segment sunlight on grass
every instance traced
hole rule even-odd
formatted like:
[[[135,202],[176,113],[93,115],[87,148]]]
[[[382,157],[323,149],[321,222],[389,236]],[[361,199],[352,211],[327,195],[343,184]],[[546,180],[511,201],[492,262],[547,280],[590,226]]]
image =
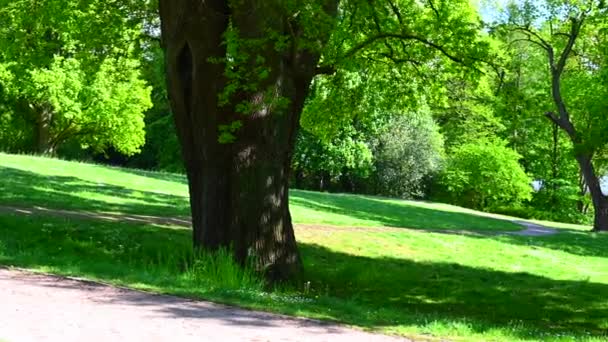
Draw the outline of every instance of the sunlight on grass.
[[[28,206],[38,206],[68,210],[79,210],[173,217],[190,215],[186,181],[183,175],[150,172],[128,169],[112,168],[96,165],[28,156],[0,154],[0,201],[5,205]],[[416,229],[438,229],[491,231],[495,230],[508,231],[521,230],[520,226],[510,222],[489,218],[486,214],[448,205],[396,200],[376,197],[317,193],[292,189],[290,205],[293,218],[295,223],[370,227],[379,226],[400,227]]]
[[[608,278],[608,255],[604,247],[608,244],[608,235],[569,233],[535,239],[515,236],[467,236],[395,229],[384,231],[300,227],[296,231],[306,271],[297,282],[266,291],[255,275],[240,271],[224,257],[191,264],[190,231],[183,229],[27,216],[0,215],[0,263],[61,274],[90,278],[146,290],[214,300],[259,309],[318,318],[331,319],[371,329],[413,337],[438,337],[466,341],[484,340],[511,341],[567,341],[574,340],[601,341],[608,326]]]

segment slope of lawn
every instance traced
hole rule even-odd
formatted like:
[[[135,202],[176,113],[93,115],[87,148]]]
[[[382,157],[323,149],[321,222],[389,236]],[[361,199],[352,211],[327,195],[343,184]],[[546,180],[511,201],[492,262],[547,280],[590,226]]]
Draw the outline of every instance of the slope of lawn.
[[[287,314],[335,320],[373,330],[407,336],[418,340],[499,341],[608,341],[608,235],[580,231],[581,227],[563,226],[559,234],[540,237],[488,234],[440,234],[441,229],[468,230],[498,230],[517,229],[515,225],[469,210],[440,204],[400,201],[380,198],[293,191],[292,208],[296,222],[312,224],[295,227],[305,271],[299,280],[270,290],[248,272],[239,271],[225,257],[215,263],[204,257],[192,265],[190,230],[174,227],[143,225],[31,215],[0,214],[0,264],[60,274],[90,278],[141,289],[206,299]],[[160,215],[183,215],[187,213],[186,186],[182,176],[111,168],[46,159],[0,154],[0,205],[39,206],[64,209]],[[419,229],[377,228],[372,226],[406,227]],[[369,228],[353,229],[349,225]]]
[[[36,157],[17,155],[0,154],[0,205],[39,206],[49,208],[165,216],[185,216],[189,214],[189,207],[186,181],[183,175],[116,168]],[[481,213],[458,207],[440,204],[395,200],[366,196],[338,195],[292,190],[291,195],[291,209],[294,221],[298,223],[350,226],[386,226],[419,229],[483,230],[520,230],[521,226],[502,220],[498,220]]]

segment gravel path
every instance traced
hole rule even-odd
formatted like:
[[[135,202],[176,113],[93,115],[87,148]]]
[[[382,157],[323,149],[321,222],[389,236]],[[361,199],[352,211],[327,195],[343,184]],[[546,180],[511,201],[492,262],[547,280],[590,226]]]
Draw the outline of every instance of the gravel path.
[[[551,228],[537,224],[524,221],[515,220],[511,222],[524,226],[525,228],[524,230],[515,232],[511,232],[512,235],[527,236],[533,237],[538,236],[542,236],[553,235],[558,233],[558,229]]]
[[[131,342],[190,341],[343,341],[351,342],[360,341],[409,341],[395,337],[372,334],[328,323],[245,310],[206,302],[198,302],[171,296],[162,296],[107,286],[95,283],[0,268],[0,339],[12,342],[44,342],[49,341],[66,342],[127,341]]]

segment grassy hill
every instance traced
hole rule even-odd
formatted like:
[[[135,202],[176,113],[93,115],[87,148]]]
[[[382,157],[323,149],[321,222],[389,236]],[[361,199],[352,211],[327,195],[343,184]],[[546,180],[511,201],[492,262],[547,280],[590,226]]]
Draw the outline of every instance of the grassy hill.
[[[552,236],[530,237],[493,233],[522,229],[517,225],[495,216],[443,204],[393,200],[366,196],[336,195],[294,190],[290,193],[294,222],[304,224],[295,228],[305,268],[302,278],[293,283],[269,290],[248,273],[234,270],[227,259],[210,266],[203,261],[190,265],[183,262],[192,258],[189,230],[178,227],[110,222],[41,215],[0,214],[0,263],[49,272],[90,278],[142,289],[189,296],[289,314],[335,320],[366,328],[425,340],[502,341],[604,341],[608,334],[608,235],[587,233],[584,227],[559,225],[560,233]],[[162,216],[183,216],[188,214],[187,186],[182,175],[147,172],[24,156],[0,154],[0,206],[37,207]]]
[[[0,203],[5,205],[28,206],[43,206],[49,208],[167,216],[189,216],[187,181],[183,175],[116,168],[27,156],[0,154]],[[425,229],[480,230],[484,231],[497,230],[505,231],[522,229],[517,225],[506,221],[490,218],[472,210],[441,204],[394,200],[364,196],[339,195],[293,190],[291,194],[291,210],[295,223],[322,224],[345,226],[384,226]]]

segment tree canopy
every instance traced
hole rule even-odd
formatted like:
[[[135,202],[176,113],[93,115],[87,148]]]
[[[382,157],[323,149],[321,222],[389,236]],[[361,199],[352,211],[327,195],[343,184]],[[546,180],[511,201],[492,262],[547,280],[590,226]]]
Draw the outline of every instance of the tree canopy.
[[[21,130],[20,134],[28,141],[15,144],[25,150],[36,150],[43,153],[53,153],[66,142],[73,142],[100,152],[111,146],[127,155],[137,152],[144,142],[144,127],[143,114],[150,106],[150,89],[141,78],[140,68],[142,55],[140,40],[143,32],[141,22],[135,18],[140,5],[135,2],[117,2],[95,1],[79,2],[49,1],[4,1],[0,6],[1,20],[0,37],[0,63],[2,90],[7,104],[3,113],[6,132]],[[9,134],[3,134],[4,140],[11,139]]]

